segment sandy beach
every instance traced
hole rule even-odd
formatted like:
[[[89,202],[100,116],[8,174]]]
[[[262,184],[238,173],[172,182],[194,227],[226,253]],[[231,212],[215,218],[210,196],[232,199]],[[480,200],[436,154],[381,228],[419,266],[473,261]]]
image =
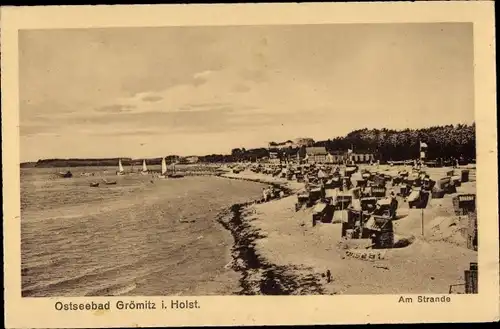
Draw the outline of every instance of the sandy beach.
[[[312,208],[295,211],[296,195],[292,194],[281,199],[259,204],[254,203],[235,205],[223,220],[235,239],[233,255],[236,270],[243,272],[241,281],[244,294],[360,294],[449,293],[450,285],[464,283],[464,269],[477,260],[477,251],[468,250],[454,223],[449,219],[453,217],[452,195],[446,195],[443,199],[432,199],[426,209],[409,209],[407,203],[399,199],[398,219],[395,223],[395,235],[411,243],[408,247],[383,250],[382,260],[362,260],[346,256],[345,245],[341,238],[341,224],[320,224],[312,227]],[[303,184],[248,171],[237,174],[226,174],[224,177],[277,184],[281,184],[294,192],[302,188]],[[474,193],[476,184],[474,180],[457,187],[457,193]],[[446,168],[427,168],[432,179],[445,177]],[[333,277],[331,282],[327,282],[324,274],[329,269]],[[380,170],[400,170],[386,167]],[[424,227],[422,236],[422,213]]]

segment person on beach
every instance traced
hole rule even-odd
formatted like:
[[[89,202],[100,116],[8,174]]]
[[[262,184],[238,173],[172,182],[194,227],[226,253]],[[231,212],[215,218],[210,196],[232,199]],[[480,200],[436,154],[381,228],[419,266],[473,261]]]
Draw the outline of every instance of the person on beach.
[[[271,195],[272,191],[268,188],[264,188],[263,195],[264,193],[264,202],[266,202],[270,200],[271,199]]]
[[[330,283],[331,281],[331,273],[329,269],[327,269],[326,274],[327,282]]]

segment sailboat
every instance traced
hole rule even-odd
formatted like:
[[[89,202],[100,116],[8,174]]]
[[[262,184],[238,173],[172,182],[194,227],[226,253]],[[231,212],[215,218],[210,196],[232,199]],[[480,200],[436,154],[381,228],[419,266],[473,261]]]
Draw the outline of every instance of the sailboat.
[[[119,168],[116,174],[122,176],[120,175],[124,175],[125,174],[124,169],[122,165],[121,159],[119,159],[119,163],[118,164]]]
[[[143,167],[141,174],[146,175],[148,174],[148,170],[146,164],[146,162],[147,161],[143,160],[142,168]]]
[[[173,169],[172,173],[168,174],[168,177],[171,178],[180,178],[184,177],[184,175],[180,173],[177,173],[175,167],[175,161],[173,164]]]
[[[166,162],[165,158],[162,158],[161,169],[161,173],[158,177],[158,178],[162,178],[162,179],[167,177],[167,169]]]

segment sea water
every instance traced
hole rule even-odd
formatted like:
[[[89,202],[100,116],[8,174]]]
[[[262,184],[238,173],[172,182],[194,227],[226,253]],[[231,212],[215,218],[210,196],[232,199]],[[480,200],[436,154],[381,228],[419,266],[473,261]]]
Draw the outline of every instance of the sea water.
[[[238,283],[239,275],[226,266],[231,260],[232,237],[216,220],[219,213],[233,204],[260,198],[262,185],[257,183],[206,176],[193,176],[180,179],[154,179],[149,175],[114,176],[114,168],[72,168],[73,178],[58,178],[57,169],[23,168],[21,172],[21,230],[22,296],[102,296],[125,295],[198,295],[232,294],[239,290]],[[105,185],[101,178],[118,181],[116,185]],[[86,177],[79,174],[83,172],[94,172],[94,176]],[[90,183],[100,181],[100,187],[89,187]]]

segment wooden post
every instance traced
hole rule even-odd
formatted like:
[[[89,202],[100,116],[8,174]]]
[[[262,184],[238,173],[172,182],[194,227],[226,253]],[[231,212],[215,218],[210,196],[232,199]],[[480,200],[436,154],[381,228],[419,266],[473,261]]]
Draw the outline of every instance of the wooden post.
[[[421,220],[422,232],[422,236],[424,236],[424,208],[422,208],[421,213]]]

